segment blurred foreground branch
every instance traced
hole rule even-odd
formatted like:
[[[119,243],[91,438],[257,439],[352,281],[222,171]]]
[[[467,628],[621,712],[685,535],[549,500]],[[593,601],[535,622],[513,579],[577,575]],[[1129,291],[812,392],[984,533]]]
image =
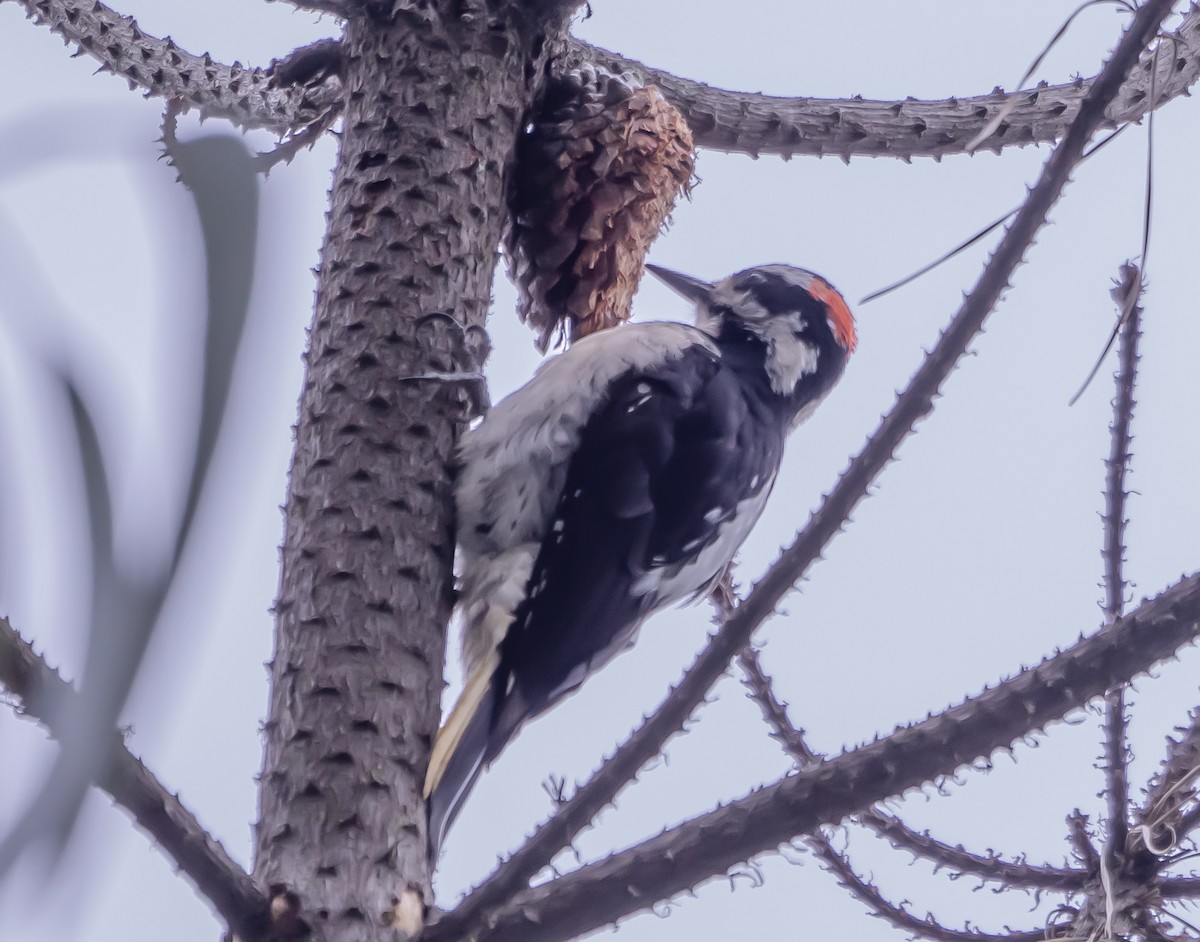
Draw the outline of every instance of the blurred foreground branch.
[[[173,796],[125,745],[119,733],[112,732],[108,758],[95,783],[113,798],[176,864],[237,934],[246,940],[260,937],[268,921],[268,903],[246,872],[225,851],[174,794]],[[6,619],[0,617],[0,687],[7,691],[17,712],[40,723],[55,737],[61,732],[62,719],[78,707],[79,694],[25,641]]]

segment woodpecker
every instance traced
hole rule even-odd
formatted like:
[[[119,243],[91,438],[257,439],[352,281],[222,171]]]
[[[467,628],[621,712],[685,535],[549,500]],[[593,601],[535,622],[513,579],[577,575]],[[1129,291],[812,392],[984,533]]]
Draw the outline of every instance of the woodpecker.
[[[465,688],[435,740],[425,784],[432,860],[475,780],[528,720],[549,709],[634,640],[640,624],[652,613],[712,588],[760,515],[775,479],[788,433],[810,415],[837,382],[856,343],[854,319],[843,297],[824,278],[798,267],[776,264],[747,269],[714,284],[649,264],[646,268],[695,306],[695,326],[666,322],[630,324],[587,336],[541,366],[531,381],[498,404],[462,439],[456,488]]]

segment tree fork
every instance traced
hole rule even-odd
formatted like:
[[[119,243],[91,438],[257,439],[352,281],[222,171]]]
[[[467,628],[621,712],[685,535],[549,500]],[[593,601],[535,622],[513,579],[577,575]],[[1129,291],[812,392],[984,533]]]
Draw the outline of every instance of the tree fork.
[[[317,285],[287,502],[254,875],[261,886],[283,886],[300,899],[301,917],[317,938],[342,941],[394,938],[392,920],[401,901],[431,903],[421,783],[437,722],[454,544],[449,466],[458,428],[469,413],[469,387],[453,376],[478,373],[497,251],[505,221],[504,185],[514,146],[545,70],[548,50],[563,43],[566,15],[556,8],[542,11],[552,24],[514,3],[398,0],[385,12],[364,10],[347,22],[343,46],[343,125]]]

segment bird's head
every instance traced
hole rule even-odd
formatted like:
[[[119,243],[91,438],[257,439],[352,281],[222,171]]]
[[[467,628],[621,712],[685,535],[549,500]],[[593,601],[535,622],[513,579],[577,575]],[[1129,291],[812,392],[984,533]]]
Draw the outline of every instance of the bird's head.
[[[765,365],[773,390],[787,397],[799,392],[802,385],[820,394],[828,390],[840,375],[857,342],[854,319],[842,295],[825,279],[807,270],[784,264],[772,264],[746,269],[713,284],[658,266],[649,264],[645,267],[680,295],[696,304],[696,325],[718,340],[748,335],[759,339],[767,348]]]

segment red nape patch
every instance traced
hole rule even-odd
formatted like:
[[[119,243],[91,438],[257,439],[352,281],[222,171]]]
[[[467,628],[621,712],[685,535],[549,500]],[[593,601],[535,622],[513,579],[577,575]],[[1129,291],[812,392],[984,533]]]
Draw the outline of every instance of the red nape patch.
[[[836,340],[849,353],[853,352],[858,344],[854,318],[845,300],[839,292],[821,278],[815,276],[809,290],[811,294],[826,305],[829,321]]]

